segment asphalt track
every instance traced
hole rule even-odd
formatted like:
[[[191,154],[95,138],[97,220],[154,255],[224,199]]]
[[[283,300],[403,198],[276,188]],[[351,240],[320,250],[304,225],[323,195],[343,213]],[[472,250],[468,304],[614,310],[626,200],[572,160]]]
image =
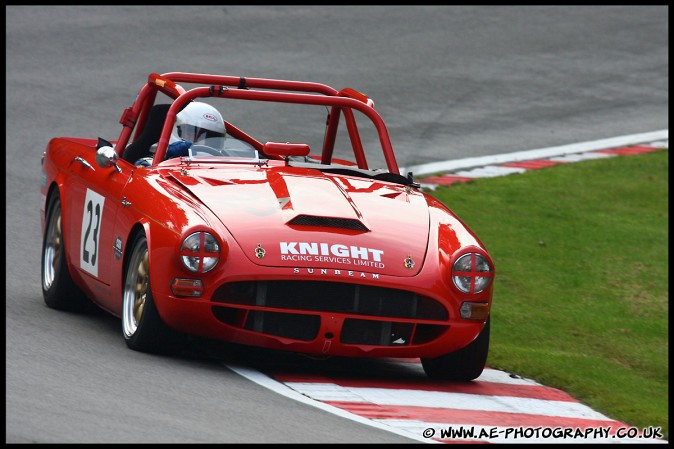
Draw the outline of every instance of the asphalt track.
[[[387,124],[401,166],[413,166],[474,157],[496,155],[668,129],[668,6],[523,7],[445,6],[398,7],[248,6],[6,6],[6,443],[89,443],[413,443],[419,440],[350,420],[272,392],[229,368],[258,366],[259,354],[208,342],[197,342],[184,354],[170,358],[128,351],[121,338],[119,320],[103,314],[73,315],[46,309],[40,294],[39,160],[50,137],[65,135],[114,139],[119,133],[118,119],[150,72],[187,71],[322,82],[338,88],[352,87],[370,95]],[[386,361],[321,365],[347,371],[349,378],[366,369],[400,378],[398,366]],[[300,371],[311,371],[316,361],[299,362]]]

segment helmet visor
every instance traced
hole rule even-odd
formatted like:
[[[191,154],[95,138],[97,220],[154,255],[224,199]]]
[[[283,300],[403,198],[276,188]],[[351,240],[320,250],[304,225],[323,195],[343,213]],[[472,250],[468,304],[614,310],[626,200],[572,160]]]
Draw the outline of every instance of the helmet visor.
[[[183,124],[177,127],[178,136],[182,139],[197,144],[207,144],[216,148],[220,146],[224,138],[224,134],[220,132],[214,131],[188,124]]]

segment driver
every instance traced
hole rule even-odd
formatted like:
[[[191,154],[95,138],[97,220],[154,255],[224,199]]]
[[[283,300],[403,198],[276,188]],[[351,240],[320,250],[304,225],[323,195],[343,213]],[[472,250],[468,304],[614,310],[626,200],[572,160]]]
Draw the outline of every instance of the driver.
[[[218,149],[223,148],[226,131],[223,118],[217,109],[208,104],[200,102],[191,102],[177,114],[175,122],[166,152],[165,159],[169,159],[184,156],[189,156],[189,148],[196,143]],[[138,166],[151,166],[152,157],[141,159],[134,164]]]
[[[226,132],[223,119],[218,110],[209,104],[198,102],[192,102],[176,115],[175,123],[166,153],[166,159],[188,155],[188,149],[194,144],[198,144],[207,145],[217,149],[221,149],[223,145]]]

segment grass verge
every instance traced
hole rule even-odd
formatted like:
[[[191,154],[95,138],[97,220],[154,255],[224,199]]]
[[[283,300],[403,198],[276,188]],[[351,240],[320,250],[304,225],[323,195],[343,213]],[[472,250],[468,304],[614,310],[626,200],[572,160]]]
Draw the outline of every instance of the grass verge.
[[[491,341],[488,366],[517,374],[566,391],[585,404],[616,420],[638,427],[659,426],[668,438],[668,150],[645,154],[585,161],[501,177],[476,179],[468,183],[439,188],[431,193],[451,208],[481,239],[494,259],[496,272],[492,317]]]

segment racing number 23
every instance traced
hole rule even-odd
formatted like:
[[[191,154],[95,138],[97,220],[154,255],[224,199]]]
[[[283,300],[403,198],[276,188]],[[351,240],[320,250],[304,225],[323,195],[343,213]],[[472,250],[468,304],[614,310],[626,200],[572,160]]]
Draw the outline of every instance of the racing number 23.
[[[82,220],[81,237],[80,265],[82,269],[97,277],[98,275],[98,256],[101,221],[105,199],[104,197],[91,190],[87,189],[83,210]]]

